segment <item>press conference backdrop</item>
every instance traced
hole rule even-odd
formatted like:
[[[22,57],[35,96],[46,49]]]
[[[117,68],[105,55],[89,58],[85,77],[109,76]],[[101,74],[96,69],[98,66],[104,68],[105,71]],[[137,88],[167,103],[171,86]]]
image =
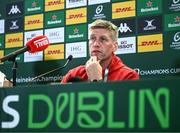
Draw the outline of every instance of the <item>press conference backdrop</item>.
[[[70,69],[80,64],[84,64],[89,57],[88,50],[88,25],[96,19],[105,19],[111,21],[119,27],[119,36],[118,40],[119,44],[116,54],[129,66],[137,71],[142,79],[172,77],[178,77],[180,74],[180,0],[23,0],[7,0],[5,1],[1,1],[0,8],[0,57],[12,52],[23,47],[28,40],[38,35],[46,35],[50,41],[50,46],[44,51],[33,54],[27,52],[18,56],[16,59],[18,63],[17,76],[17,84],[27,83],[32,78],[55,68],[61,66],[65,63],[65,59],[71,54],[74,58],[68,66],[64,69],[41,78],[35,81],[36,83],[45,82],[55,82],[61,80],[63,75]],[[0,71],[6,74],[10,80],[12,77],[12,62],[5,61],[7,62],[0,64]]]

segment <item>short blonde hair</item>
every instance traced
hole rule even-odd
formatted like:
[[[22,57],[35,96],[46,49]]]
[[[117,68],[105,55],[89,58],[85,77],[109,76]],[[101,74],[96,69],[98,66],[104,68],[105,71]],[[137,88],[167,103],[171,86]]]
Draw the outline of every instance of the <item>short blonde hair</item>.
[[[106,29],[110,31],[111,37],[113,41],[117,41],[118,37],[118,27],[109,21],[99,19],[90,24],[89,30],[100,28],[102,28]]]

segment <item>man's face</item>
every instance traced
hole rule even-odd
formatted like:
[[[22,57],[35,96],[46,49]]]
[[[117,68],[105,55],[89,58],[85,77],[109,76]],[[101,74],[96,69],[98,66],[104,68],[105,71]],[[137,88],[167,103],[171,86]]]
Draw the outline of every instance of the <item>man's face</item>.
[[[90,30],[89,47],[91,57],[92,56],[97,56],[97,59],[100,60],[105,61],[103,60],[109,59],[112,55],[112,53],[116,51],[117,47],[117,41],[113,41],[110,36],[110,32],[106,29],[100,28],[96,28],[98,29],[94,29]]]

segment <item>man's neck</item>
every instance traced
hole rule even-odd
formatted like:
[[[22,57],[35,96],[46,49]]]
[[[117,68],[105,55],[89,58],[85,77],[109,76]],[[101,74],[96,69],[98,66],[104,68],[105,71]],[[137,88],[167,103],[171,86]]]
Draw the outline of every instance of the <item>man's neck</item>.
[[[100,63],[100,64],[104,70],[108,65],[109,67],[109,65],[111,62],[113,55],[112,56],[105,60],[102,60]]]

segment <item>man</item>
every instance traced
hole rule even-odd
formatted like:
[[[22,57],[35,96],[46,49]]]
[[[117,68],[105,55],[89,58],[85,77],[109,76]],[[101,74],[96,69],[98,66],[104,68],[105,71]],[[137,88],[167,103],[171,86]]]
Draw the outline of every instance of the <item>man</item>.
[[[108,21],[102,20],[96,20],[90,25],[89,32],[89,44],[90,58],[86,63],[85,65],[81,66],[79,66],[71,70],[66,74],[61,82],[61,83],[65,83],[75,77],[78,77],[84,81],[108,81],[127,80],[138,80],[139,76],[136,71],[135,71],[128,67],[121,61],[119,57],[118,57],[113,53],[117,50],[118,46],[118,41],[117,43],[118,37],[118,29],[115,25]]]

